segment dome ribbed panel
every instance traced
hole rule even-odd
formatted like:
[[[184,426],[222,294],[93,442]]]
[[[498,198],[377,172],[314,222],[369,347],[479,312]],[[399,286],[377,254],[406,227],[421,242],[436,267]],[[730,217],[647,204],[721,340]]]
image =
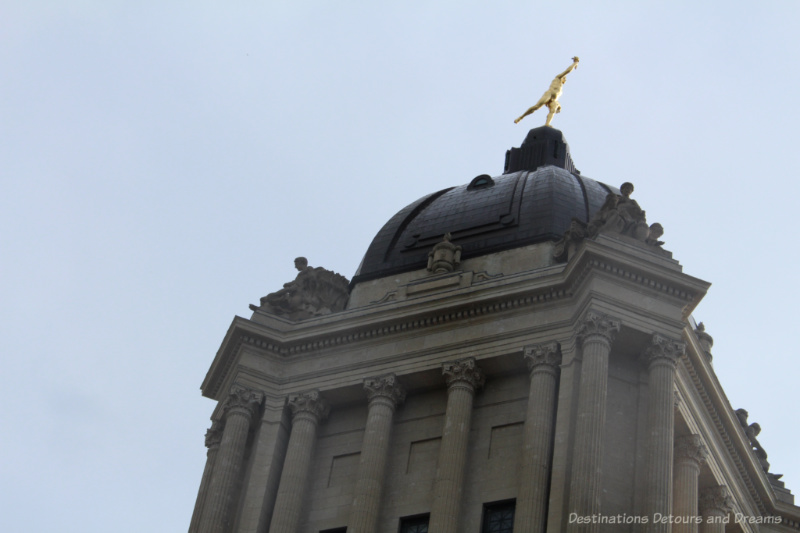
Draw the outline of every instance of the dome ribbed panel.
[[[418,269],[426,267],[428,253],[436,243],[440,242],[445,233],[450,232],[454,243],[463,246],[462,257],[467,258],[515,248],[547,240],[554,241],[560,238],[569,226],[573,217],[587,222],[587,206],[591,215],[602,206],[611,188],[557,166],[543,166],[534,171],[521,171],[495,177],[493,185],[468,189],[467,185],[446,189],[420,199],[402,210],[389,220],[374,238],[352,283]]]

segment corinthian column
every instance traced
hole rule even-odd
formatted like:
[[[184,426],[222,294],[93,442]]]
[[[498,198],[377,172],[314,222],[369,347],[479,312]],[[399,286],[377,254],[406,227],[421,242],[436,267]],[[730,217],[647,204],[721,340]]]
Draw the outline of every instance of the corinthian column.
[[[222,427],[221,423],[217,421],[213,421],[211,426],[207,431],[205,437],[205,444],[208,449],[207,454],[207,459],[201,481],[195,506],[191,520],[189,529],[189,533],[197,533],[201,517],[213,470],[215,460],[222,436]]]
[[[544,531],[546,518],[551,455],[552,449],[556,395],[556,380],[558,368],[561,362],[560,346],[556,341],[548,344],[533,345],[525,348],[524,356],[527,362],[530,373],[530,387],[524,431],[520,484],[515,516],[514,530],[531,533],[540,533]]]
[[[364,387],[368,396],[368,412],[353,500],[348,531],[352,533],[374,533],[377,529],[380,503],[394,411],[396,406],[404,400],[406,394],[393,373],[375,378],[369,378],[364,381]]]
[[[224,429],[215,461],[199,527],[199,533],[222,533],[229,530],[232,520],[232,509],[236,486],[239,480],[243,466],[245,447],[251,423],[259,408],[263,399],[262,393],[234,384],[223,408]]]
[[[314,450],[318,425],[329,413],[330,408],[317,390],[291,394],[287,401],[292,413],[292,427],[273,514],[269,531],[271,533],[296,533],[299,524],[308,476]]]
[[[684,353],[685,345],[681,342],[670,339],[655,333],[643,355],[648,365],[648,391],[647,450],[645,472],[645,511],[651,519],[646,531],[668,533],[672,524],[657,522],[651,518],[657,513],[666,516],[672,514],[672,497],[674,429],[674,382],[677,359]]]
[[[724,533],[726,528],[724,521],[728,514],[733,510],[734,502],[727,487],[723,485],[707,488],[701,492],[699,500],[699,508],[703,519],[702,524],[700,529],[700,533]]]
[[[582,347],[582,359],[580,385],[578,400],[573,466],[571,477],[569,511],[583,517],[600,514],[600,510],[603,439],[605,423],[607,389],[608,363],[611,346],[616,333],[620,330],[620,321],[610,316],[591,311],[587,314],[578,331],[577,340]],[[598,523],[580,524],[576,521],[568,524],[568,531],[596,531],[600,528]]]
[[[467,450],[474,394],[483,385],[485,377],[473,358],[467,358],[443,365],[443,371],[448,387],[448,396],[442,437],[433,492],[433,499],[430,518],[429,531],[440,533],[455,533],[458,529],[462,488],[467,455]]]
[[[698,480],[700,472],[700,467],[707,457],[708,451],[700,436],[693,434],[680,437],[675,441],[674,454],[675,465],[674,470],[673,516],[679,518],[673,526],[672,533],[697,533],[698,503]]]

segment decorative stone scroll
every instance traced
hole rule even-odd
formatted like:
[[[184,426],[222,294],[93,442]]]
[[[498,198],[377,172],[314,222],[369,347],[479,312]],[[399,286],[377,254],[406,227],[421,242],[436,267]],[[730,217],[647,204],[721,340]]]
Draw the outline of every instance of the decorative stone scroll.
[[[589,311],[585,316],[577,331],[577,339],[580,344],[584,344],[590,339],[601,339],[610,346],[621,326],[621,324],[619,320],[611,316],[593,311]]]
[[[726,515],[732,511],[734,507],[734,502],[727,487],[723,485],[706,488],[700,492],[699,499],[699,510],[704,516],[708,516],[712,514]]]
[[[344,310],[349,294],[349,281],[343,276],[321,267],[310,267],[305,257],[297,257],[295,261],[295,267],[299,272],[294,281],[286,283],[282,289],[261,298],[260,306],[250,305],[251,310],[261,310],[267,313],[284,317],[294,321],[304,320],[312,317],[326,315]]]
[[[366,378],[364,381],[364,386],[369,402],[384,398],[390,401],[393,408],[404,401],[406,394],[404,389],[398,382],[394,373],[372,378]]]
[[[449,232],[444,235],[443,240],[435,245],[428,255],[427,270],[434,273],[441,273],[452,272],[460,263],[462,246],[451,243],[451,235]]]
[[[330,411],[330,406],[326,400],[321,396],[318,390],[311,390],[298,393],[290,394],[288,398],[287,403],[294,419],[304,415],[312,417],[317,424],[327,417]]]
[[[595,238],[598,234],[620,235],[639,243],[653,251],[664,254],[670,254],[662,249],[664,242],[659,240],[664,232],[663,225],[656,223],[648,226],[645,212],[630,196],[634,189],[633,183],[625,182],[620,187],[621,194],[609,193],[603,205],[587,223],[575,218],[562,238],[557,242],[553,252],[554,257],[560,261],[566,261],[579,242],[586,238]]]
[[[693,434],[678,437],[675,442],[675,461],[687,460],[695,462],[698,466],[703,464],[707,458],[709,453],[708,449],[699,435]]]
[[[656,333],[652,336],[650,345],[645,350],[643,356],[644,360],[650,365],[661,362],[669,364],[674,367],[678,360],[685,352],[685,343],[670,339],[660,334]]]
[[[223,408],[224,416],[227,419],[233,412],[245,414],[247,417],[252,418],[257,414],[263,400],[263,393],[235,384],[232,388]]]
[[[529,371],[536,369],[543,366],[555,369],[561,364],[562,355],[559,343],[554,341],[549,343],[526,346],[524,349],[524,357],[527,363]]]
[[[205,438],[205,446],[210,449],[218,447],[222,438],[223,432],[223,425],[218,421],[213,421],[211,427],[206,431]]]
[[[474,358],[467,358],[443,364],[443,373],[449,388],[460,385],[463,385],[473,391],[480,389],[485,382],[485,376],[479,367],[478,367]]]

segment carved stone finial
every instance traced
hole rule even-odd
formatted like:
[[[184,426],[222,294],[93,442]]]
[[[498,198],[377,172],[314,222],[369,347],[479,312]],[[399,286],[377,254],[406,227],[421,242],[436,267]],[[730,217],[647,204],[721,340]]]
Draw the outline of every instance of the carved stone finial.
[[[643,358],[648,365],[660,363],[666,363],[674,366],[679,358],[685,353],[685,343],[668,338],[658,333],[654,333],[651,339],[650,345],[644,350]]]
[[[485,376],[479,367],[478,367],[474,358],[467,358],[443,364],[443,371],[448,387],[464,386],[468,388],[473,392],[481,388],[485,382]]]
[[[330,406],[326,400],[320,395],[319,390],[313,390],[290,394],[288,398],[287,402],[292,414],[293,420],[303,416],[310,416],[318,423],[325,419],[328,415],[330,411]]]
[[[389,374],[372,378],[368,378],[364,380],[364,388],[367,394],[369,402],[382,398],[388,399],[393,407],[400,404],[404,401],[406,393],[404,389],[397,380],[395,374]]]
[[[593,311],[588,311],[579,327],[577,334],[577,340],[582,345],[586,343],[588,339],[601,339],[610,345],[613,341],[618,331],[620,330],[621,324],[619,320],[611,316]]]
[[[260,307],[252,305],[249,308],[284,317],[294,321],[330,314],[344,310],[349,294],[349,281],[345,277],[321,267],[310,267],[306,258],[299,257],[295,259],[295,267],[299,272],[294,281],[286,283],[282,289],[261,298]]]
[[[226,418],[232,414],[242,413],[252,418],[257,414],[264,397],[260,391],[253,390],[237,384],[234,384],[231,388],[229,395],[225,402],[224,408],[224,417]]]
[[[451,243],[451,235],[448,231],[444,236],[442,241],[434,246],[428,255],[428,259],[427,270],[434,273],[439,273],[452,272],[460,263],[462,246]]]
[[[704,463],[708,456],[709,452],[700,435],[693,434],[678,437],[675,441],[675,447],[674,452],[676,461],[683,460],[691,460],[700,465]]]
[[[212,423],[211,427],[206,431],[205,438],[205,446],[210,449],[218,447],[221,441],[222,436],[223,432],[223,426],[220,422],[215,420]]]
[[[712,359],[711,349],[713,346],[713,338],[705,330],[704,322],[700,322],[697,326],[694,332],[709,361],[713,360]]]
[[[707,488],[700,492],[698,506],[700,511],[703,515],[707,515],[713,512],[725,515],[732,511],[734,507],[734,502],[727,487],[723,485]]]
[[[543,366],[548,367],[554,370],[561,364],[562,356],[559,342],[553,342],[526,346],[524,349],[524,357],[527,363],[529,371],[533,371],[535,369]]]

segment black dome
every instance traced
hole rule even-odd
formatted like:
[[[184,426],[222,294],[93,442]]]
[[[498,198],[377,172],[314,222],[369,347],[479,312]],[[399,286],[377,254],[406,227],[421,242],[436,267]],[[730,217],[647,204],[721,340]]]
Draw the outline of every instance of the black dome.
[[[450,188],[425,196],[400,211],[387,222],[373,240],[352,283],[426,267],[428,253],[435,244],[441,241],[445,233],[450,232],[454,243],[463,246],[462,258],[468,258],[550,240],[558,240],[568,228],[573,217],[586,222],[603,204],[608,193],[617,190],[580,175],[574,168],[568,147],[560,131],[549,127],[542,127],[531,130],[520,148],[513,148],[506,154],[506,173],[500,177],[478,176],[470,184]]]

